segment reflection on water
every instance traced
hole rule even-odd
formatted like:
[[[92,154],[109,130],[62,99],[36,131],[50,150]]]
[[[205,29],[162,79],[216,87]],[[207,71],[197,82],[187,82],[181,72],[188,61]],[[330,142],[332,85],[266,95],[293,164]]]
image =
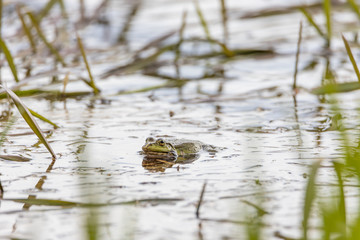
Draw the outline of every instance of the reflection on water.
[[[142,163],[142,166],[146,169],[150,171],[154,172],[158,171],[163,172],[167,169],[165,168],[170,168],[174,166],[174,165],[180,167],[180,164],[188,164],[193,162],[198,159],[199,159],[200,155],[201,154],[190,154],[186,155],[177,157],[175,160],[168,160],[161,158],[157,158],[144,156]]]

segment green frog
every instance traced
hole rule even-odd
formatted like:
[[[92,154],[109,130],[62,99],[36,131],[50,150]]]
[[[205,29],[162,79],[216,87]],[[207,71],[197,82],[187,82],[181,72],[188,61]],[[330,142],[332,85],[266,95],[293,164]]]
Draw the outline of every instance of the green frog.
[[[178,139],[164,139],[160,138],[156,139],[152,137],[147,137],[145,144],[141,147],[144,153],[148,159],[155,159],[155,158],[171,160],[175,160],[179,157],[193,156],[199,154],[203,150],[208,150],[209,146],[206,145],[199,141],[194,140]]]

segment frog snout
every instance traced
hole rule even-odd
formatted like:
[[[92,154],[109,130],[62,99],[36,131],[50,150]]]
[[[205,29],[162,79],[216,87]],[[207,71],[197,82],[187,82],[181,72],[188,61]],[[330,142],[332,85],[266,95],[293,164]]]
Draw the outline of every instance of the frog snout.
[[[142,146],[142,150],[145,151],[146,151],[149,145],[150,144],[146,144]]]

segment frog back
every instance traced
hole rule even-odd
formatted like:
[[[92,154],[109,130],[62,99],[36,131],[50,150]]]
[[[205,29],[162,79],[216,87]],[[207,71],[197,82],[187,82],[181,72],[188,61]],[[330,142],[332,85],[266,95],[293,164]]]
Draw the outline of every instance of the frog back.
[[[171,142],[175,148],[178,154],[179,155],[196,154],[200,152],[203,148],[203,143],[199,141],[193,140],[179,139],[175,139],[177,140],[172,140]]]

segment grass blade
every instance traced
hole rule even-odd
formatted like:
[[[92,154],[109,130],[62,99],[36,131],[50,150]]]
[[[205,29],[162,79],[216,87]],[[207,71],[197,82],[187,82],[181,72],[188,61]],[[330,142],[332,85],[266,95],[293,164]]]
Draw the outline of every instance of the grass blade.
[[[0,39],[2,39],[2,20],[3,4],[3,0],[0,0]],[[0,65],[0,83],[2,82],[1,67]],[[0,181],[0,185],[1,187],[1,183]]]
[[[59,3],[63,18],[66,19],[68,18],[68,15],[66,11],[65,5],[63,0],[58,0],[58,4]]]
[[[0,38],[0,47],[1,47],[6,58],[12,73],[16,82],[20,82],[19,81],[17,73],[17,70],[13,60],[13,58],[6,44],[3,40],[4,39]]]
[[[29,108],[28,107],[29,112],[35,117],[43,121],[48,123],[53,126],[55,127],[53,128],[59,128],[59,126],[51,121],[51,120],[48,119],[38,113],[34,111]]]
[[[106,78],[112,75],[121,74],[128,74],[142,69],[150,64],[154,63],[159,56],[166,52],[176,49],[176,44],[171,44],[162,47],[156,51],[156,52],[149,56],[141,59],[137,59],[126,65],[122,66],[116,67],[107,71],[101,75],[102,78]]]
[[[296,57],[295,64],[294,76],[293,89],[294,91],[297,87],[297,80],[298,66],[300,51],[301,42],[302,38],[302,21],[300,21],[299,30],[297,45]]]
[[[79,6],[80,4],[79,8],[80,16],[80,20],[81,22],[85,20],[85,5],[84,0],[79,0]]]
[[[346,39],[343,34],[341,34],[346,50],[349,58],[353,66],[355,72],[357,76],[359,83],[360,81],[360,73],[358,67],[354,58],[350,47]]]
[[[329,47],[330,45],[332,33],[331,20],[331,0],[324,0],[323,3],[323,7],[326,19],[327,33],[327,46]]]
[[[330,83],[331,84],[326,84],[320,87],[316,88],[311,91],[311,93],[318,95],[321,95],[335,93],[341,93],[353,91],[360,89],[360,82],[358,81],[354,82],[348,82],[336,84]]]
[[[336,76],[334,71],[332,70],[331,65],[330,58],[328,57],[326,57],[325,69],[324,72],[321,82],[323,84],[336,84]]]
[[[146,92],[158,89],[167,88],[179,88],[186,84],[186,81],[182,79],[183,80],[171,80],[166,82],[166,83],[158,85],[147,87],[139,89],[126,91],[119,92],[117,95],[125,95],[129,94]]]
[[[54,160],[55,158],[56,160],[56,156],[50,145],[47,141],[38,125],[28,109],[22,102],[18,96],[12,91],[3,86],[0,85],[7,93],[11,98],[18,109],[20,113],[29,126],[39,139],[45,146],[47,149],[51,154]]]
[[[2,199],[4,194],[4,190],[2,185],[0,180],[0,199]],[[1,1],[2,0],[0,0],[0,1]]]
[[[140,58],[139,54],[153,47],[159,47],[161,43],[162,43],[167,39],[174,35],[174,34],[178,32],[178,29],[177,31],[173,31],[173,30],[171,31],[166,33],[152,40],[146,44],[138,50],[135,51],[133,58]]]
[[[206,36],[208,40],[211,40],[212,39],[210,33],[208,26],[208,25],[200,8],[199,4],[197,0],[194,1],[197,14],[199,18],[204,31]]]
[[[348,3],[352,9],[356,14],[358,17],[359,19],[360,17],[360,11],[358,6],[355,1],[356,0],[347,0]]]
[[[207,22],[206,21],[203,14],[201,9],[197,0],[194,1],[195,5],[197,14],[200,20],[202,26],[204,30],[206,37],[209,42],[214,43],[218,45],[222,48],[223,53],[228,57],[233,57],[234,55],[234,53],[225,45],[227,44],[222,43],[217,40],[216,40],[211,37]]]
[[[3,0],[0,0],[0,38],[2,38],[2,19],[3,5]]]
[[[91,72],[90,67],[88,63],[85,51],[81,40],[78,34],[76,32],[76,34],[78,45],[80,49],[84,62],[86,66],[87,71],[89,76],[90,82],[85,82],[93,89],[94,93],[94,94],[98,94],[100,91],[97,87],[94,80]]]
[[[69,81],[69,73],[70,75],[69,71],[65,76],[63,82],[63,89],[62,94],[65,94],[66,90],[66,87]]]
[[[341,219],[342,224],[343,222],[343,226],[346,226],[346,209],[345,196],[343,183],[342,174],[342,165],[336,162],[333,162],[333,165],[338,179],[339,189],[339,196],[340,194],[338,208],[339,208],[339,212]],[[345,235],[346,231],[344,228],[342,232],[343,232]]]
[[[303,240],[307,240],[307,234],[308,224],[310,216],[312,205],[316,195],[316,190],[315,186],[316,180],[317,171],[320,166],[321,161],[317,161],[317,162],[313,164],[311,169],[305,195],[305,199],[303,213]]]
[[[235,55],[234,51],[230,50],[226,45],[226,44],[220,42],[214,39],[211,40],[211,41],[219,45],[221,48],[224,55],[229,58],[233,57]]]
[[[7,161],[23,162],[27,162],[31,160],[32,159],[21,155],[11,155],[7,154],[9,155],[0,155],[0,159],[9,160]]]
[[[55,56],[58,61],[65,67],[66,65],[63,59],[59,53],[53,45],[47,40],[38,23],[34,16],[31,12],[28,12],[27,14],[32,22],[32,23],[36,30],[38,34],[41,39],[49,49]]]
[[[223,41],[226,45],[229,37],[227,24],[228,20],[227,11],[225,0],[220,0],[221,4],[221,14],[222,18],[223,32]]]
[[[196,218],[199,219],[200,215],[200,208],[203,201],[204,196],[207,183],[205,181],[204,184],[203,184],[199,199],[196,210]]]
[[[121,202],[107,203],[84,203],[71,201],[52,199],[29,198],[25,199],[21,198],[7,198],[5,199],[1,199],[5,201],[10,201],[27,204],[31,205],[44,206],[51,206],[56,207],[54,206],[63,207],[104,207],[122,205],[136,205],[140,203],[153,203],[157,204],[173,202],[181,201],[184,199],[178,198],[163,198],[145,199],[133,200]]]
[[[52,8],[56,3],[57,2],[59,1],[57,0],[49,0],[47,4],[45,6],[40,12],[37,16],[37,19],[39,23],[40,23],[43,18],[49,13]]]
[[[41,205],[46,206],[52,206],[69,207],[74,207],[80,204],[76,202],[74,202],[61,200],[49,199],[43,199],[30,198],[26,199],[7,199],[5,200],[32,205],[36,205],[41,206]]]
[[[184,40],[183,35],[186,26],[186,22],[187,12],[183,12],[182,21],[182,23],[179,30],[179,40],[176,46],[174,62],[175,67],[176,69],[177,77],[179,80],[181,76],[180,75],[179,60],[181,55],[181,51],[180,49],[182,44]]]
[[[302,7],[298,9],[304,14],[304,15],[310,24],[311,25],[313,26],[320,36],[321,36],[325,39],[327,39],[327,37],[322,31],[318,25],[316,24],[311,15],[305,8]]]
[[[22,25],[24,32],[28,39],[31,47],[34,53],[36,52],[36,46],[33,37],[32,37],[30,28],[26,25],[24,18],[21,12],[20,7],[17,6],[16,9],[17,13]]]
[[[133,1],[132,4],[131,8],[127,16],[123,27],[122,30],[117,39],[118,43],[126,43],[127,41],[127,35],[134,20],[138,12],[141,5],[141,1]]]

